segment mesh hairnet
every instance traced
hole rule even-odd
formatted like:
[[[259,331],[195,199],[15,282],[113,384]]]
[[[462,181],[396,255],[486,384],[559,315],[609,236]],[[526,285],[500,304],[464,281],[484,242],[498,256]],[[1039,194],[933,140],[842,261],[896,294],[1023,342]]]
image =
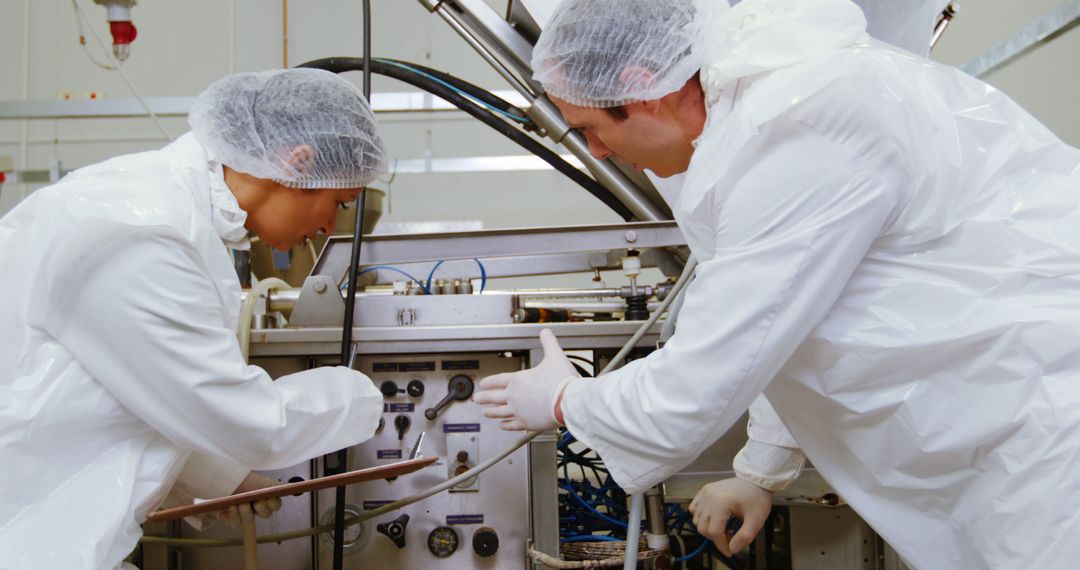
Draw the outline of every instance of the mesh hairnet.
[[[553,96],[579,106],[605,108],[632,102],[658,99],[681,88],[700,69],[701,59],[694,46],[710,0],[565,0],[556,10],[540,37],[533,51],[532,64],[535,79]]]
[[[376,130],[373,114],[359,90],[347,81],[330,72],[314,69],[290,69],[231,75],[214,83],[197,98],[189,114],[189,123],[195,136],[214,159],[234,170],[296,188],[359,188],[367,185],[385,170],[384,149]]]

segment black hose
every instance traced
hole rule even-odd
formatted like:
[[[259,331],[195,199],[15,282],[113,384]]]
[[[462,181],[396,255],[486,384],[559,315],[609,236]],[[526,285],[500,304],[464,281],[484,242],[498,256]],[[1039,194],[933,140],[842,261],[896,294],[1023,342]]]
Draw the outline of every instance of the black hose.
[[[366,199],[366,190],[361,193],[358,210],[356,214],[348,274],[349,275],[342,335],[341,365],[353,367],[352,328],[353,330],[357,281],[356,277],[363,240],[363,233]],[[343,570],[346,487],[340,486],[335,489],[335,506],[333,552],[333,570]],[[363,60],[364,64],[363,87],[364,98],[370,105],[371,95],[371,23],[370,0],[363,0]],[[348,448],[344,448],[336,452],[336,465],[339,472],[348,471]]]
[[[376,61],[385,62],[406,66],[424,72],[445,82],[466,93],[470,96],[490,106],[519,117],[528,123],[522,123],[526,130],[535,130],[537,127],[522,109],[515,106],[487,90],[442,71],[405,61],[383,58],[376,58]]]
[[[606,205],[627,222],[635,219],[633,213],[608,190],[593,179],[568,163],[555,153],[528,135],[467,98],[463,95],[432,80],[407,69],[374,59],[371,63],[371,72],[394,78],[427,91],[445,100],[499,132],[523,148],[539,157],[583,188]],[[307,62],[298,66],[322,69],[337,73],[348,71],[361,71],[365,69],[364,62],[361,58],[333,57]]]

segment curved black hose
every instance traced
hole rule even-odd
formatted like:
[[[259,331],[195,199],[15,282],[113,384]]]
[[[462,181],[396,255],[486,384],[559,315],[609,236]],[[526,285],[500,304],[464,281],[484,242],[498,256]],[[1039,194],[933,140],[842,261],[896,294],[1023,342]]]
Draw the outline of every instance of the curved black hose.
[[[515,115],[528,122],[523,125],[527,130],[536,130],[536,126],[523,110],[485,89],[463,80],[440,70],[404,61],[385,58],[376,58],[376,61],[388,62],[413,68],[433,76],[445,82],[466,93],[470,96],[486,104],[505,112]]]
[[[409,70],[376,59],[371,61],[371,72],[394,78],[429,92],[445,100],[499,132],[526,150],[536,155],[583,188],[606,205],[627,222],[635,219],[633,213],[608,190],[593,179],[568,163],[555,153],[528,135],[467,98],[463,95]],[[361,58],[333,57],[306,62],[297,67],[317,68],[337,73],[364,70],[364,62]]]

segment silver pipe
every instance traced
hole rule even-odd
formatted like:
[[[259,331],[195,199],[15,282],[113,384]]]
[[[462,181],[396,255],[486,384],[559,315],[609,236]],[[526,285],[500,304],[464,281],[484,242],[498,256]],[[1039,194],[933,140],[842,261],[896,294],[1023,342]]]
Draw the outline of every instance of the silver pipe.
[[[595,289],[521,289],[508,291],[508,293],[516,296],[523,297],[553,298],[582,297],[588,297],[592,298],[601,297],[620,297],[622,292],[620,288],[599,288]]]
[[[601,302],[575,302],[553,301],[531,301],[525,300],[521,306],[528,309],[567,310],[572,312],[595,313],[599,313],[622,312],[626,310],[626,303],[621,301]],[[648,310],[653,313],[661,304],[660,302],[648,302]]]

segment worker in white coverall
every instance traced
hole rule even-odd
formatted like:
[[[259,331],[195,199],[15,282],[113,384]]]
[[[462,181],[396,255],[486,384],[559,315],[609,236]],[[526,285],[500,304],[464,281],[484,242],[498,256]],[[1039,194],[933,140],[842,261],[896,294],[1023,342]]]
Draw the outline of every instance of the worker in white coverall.
[[[615,480],[628,492],[639,493],[686,467],[750,408],[749,442],[735,460],[736,479],[706,485],[690,505],[698,527],[726,554],[747,545],[764,522],[773,492],[797,476],[806,456],[840,495],[916,569],[1074,568],[1080,556],[1080,204],[1080,151],[1070,148],[1001,92],[954,69],[868,38],[863,13],[848,0],[744,0],[736,5],[686,0],[565,0],[545,28],[532,55],[535,75],[572,125],[584,131],[593,154],[651,170],[699,264],[673,336],[663,348],[597,380],[578,379],[549,332],[542,337],[547,358],[534,369],[485,378],[474,397],[509,429],[547,430],[562,425],[601,455]],[[730,515],[745,521],[733,539],[722,531]],[[768,408],[763,393],[783,422],[769,421]]]
[[[140,523],[169,496],[169,505],[276,484],[249,470],[283,468],[370,438],[381,414],[382,396],[366,376],[344,367],[318,368],[272,380],[262,368],[245,364],[236,334],[241,292],[230,251],[249,248],[249,230],[280,251],[332,230],[339,206],[350,204],[383,167],[383,151],[371,112],[357,88],[333,74],[315,69],[236,74],[214,84],[197,98],[188,118],[193,131],[160,150],[124,156],[78,170],[52,186],[36,191],[0,220],[0,267],[4,267],[0,327],[0,451],[4,468],[0,497],[0,569],[111,569],[119,566],[141,537]],[[255,506],[264,516],[278,505],[264,504]]]

